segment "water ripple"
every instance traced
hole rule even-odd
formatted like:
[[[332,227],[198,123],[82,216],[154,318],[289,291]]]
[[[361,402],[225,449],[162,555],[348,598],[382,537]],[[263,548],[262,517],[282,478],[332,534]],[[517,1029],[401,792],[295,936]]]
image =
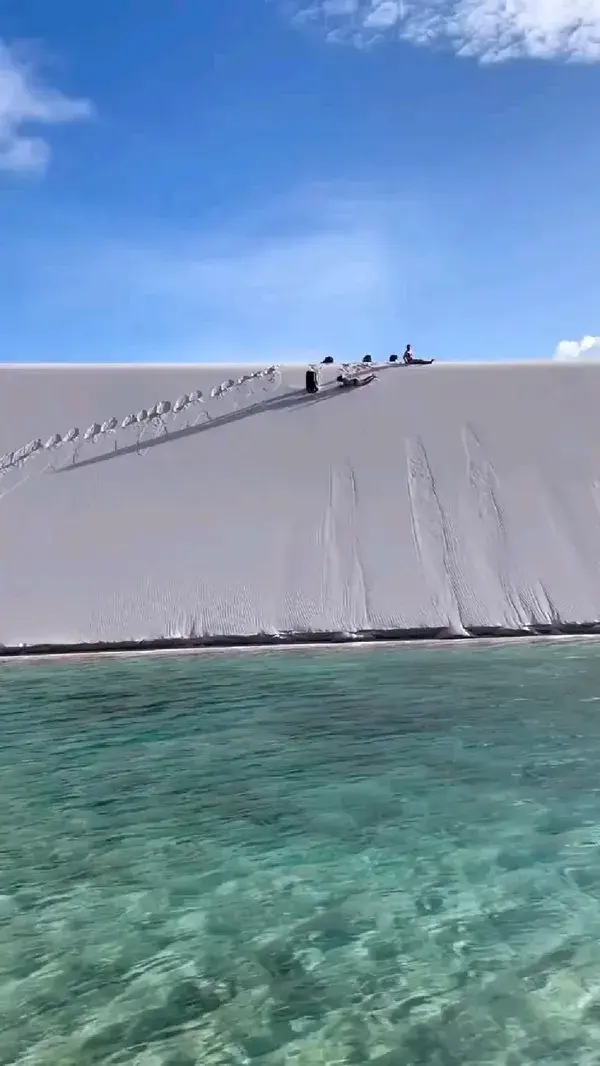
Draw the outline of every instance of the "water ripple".
[[[600,1037],[600,717],[594,712],[600,677],[599,646],[526,645],[473,650],[408,648],[182,657],[2,668],[0,775],[0,1063],[27,1066],[190,1066],[202,1064],[441,1066],[596,1063]]]

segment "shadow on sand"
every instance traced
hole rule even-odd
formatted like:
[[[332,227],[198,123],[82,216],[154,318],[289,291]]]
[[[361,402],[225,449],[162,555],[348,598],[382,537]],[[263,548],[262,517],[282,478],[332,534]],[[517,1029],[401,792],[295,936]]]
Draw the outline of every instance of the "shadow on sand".
[[[55,468],[54,473],[59,474],[77,470],[123,456],[161,446],[171,442],[198,435],[222,427],[236,423],[253,416],[275,411],[290,409],[299,409],[319,403],[336,396],[352,393],[352,389],[341,389],[334,383],[323,387],[321,392],[315,395],[308,395],[304,389],[299,389],[282,397],[272,397],[223,415],[211,418],[196,426],[188,426],[174,432],[167,432],[158,436],[142,440],[141,444],[135,443],[121,447]]]

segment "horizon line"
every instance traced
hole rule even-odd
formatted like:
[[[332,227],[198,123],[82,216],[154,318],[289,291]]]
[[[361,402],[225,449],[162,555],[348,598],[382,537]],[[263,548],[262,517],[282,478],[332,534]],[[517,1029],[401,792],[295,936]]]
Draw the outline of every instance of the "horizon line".
[[[308,359],[296,362],[270,362],[262,361],[252,362],[226,361],[215,363],[138,361],[134,362],[72,362],[68,361],[28,362],[4,362],[0,360],[0,370],[79,369],[91,370],[96,369],[137,369],[141,368],[174,369],[194,368],[207,370],[231,367],[249,368],[273,365],[283,369],[300,369],[309,366],[325,366],[362,365],[362,358],[348,360],[334,359],[332,363],[325,364],[322,359],[318,361]],[[485,368],[587,364],[594,364],[600,361],[592,356],[588,358],[580,356],[570,359],[560,359],[549,357],[543,359],[531,357],[518,360],[442,360],[434,359],[436,368],[446,367]],[[399,356],[397,364],[390,364],[389,358],[383,361],[373,360],[364,366],[374,366],[403,365]]]

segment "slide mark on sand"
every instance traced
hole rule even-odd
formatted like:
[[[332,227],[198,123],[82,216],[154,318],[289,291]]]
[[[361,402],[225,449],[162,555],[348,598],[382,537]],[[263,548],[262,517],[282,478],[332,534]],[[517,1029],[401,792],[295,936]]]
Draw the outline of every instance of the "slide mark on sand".
[[[35,462],[35,457],[33,457],[20,468],[12,468],[6,471],[0,481],[0,501],[24,486],[32,480],[42,476],[50,471],[54,469],[53,460],[48,461],[41,467],[36,467]],[[14,473],[20,474],[16,481],[10,482],[10,475]],[[1,486],[7,482],[7,487],[3,488]],[[29,470],[26,468],[28,463],[30,464]]]
[[[597,571],[597,547],[589,542],[588,537],[592,532],[588,518],[577,513],[575,502],[569,495],[569,483],[564,479],[547,479],[545,484],[540,481],[539,489],[540,499],[538,511],[548,538],[554,542],[557,561],[553,571],[563,575],[563,588],[569,592],[563,593],[563,600],[568,599],[568,606],[563,607],[562,622],[570,622],[573,616],[563,617],[564,611],[575,612],[575,616],[582,616],[587,621],[595,621],[597,617],[596,587],[594,578]],[[592,501],[597,505],[595,483],[592,486]]]
[[[592,483],[592,496],[595,508],[600,518],[600,481],[596,480]]]
[[[513,618],[506,620],[508,624],[519,626],[530,624],[533,620],[533,607],[513,585],[513,567],[504,513],[499,496],[499,484],[496,472],[473,428],[467,424],[461,432],[467,463],[467,475],[479,521],[479,528],[475,529],[477,543],[486,545],[489,568],[500,585],[503,600],[512,610]]]
[[[411,524],[414,542],[431,598],[440,616],[440,623],[456,633],[464,632],[457,586],[458,576],[454,538],[440,501],[435,481],[423,443],[418,439],[406,443],[407,477]]]
[[[353,561],[351,586],[355,591],[356,604],[365,619],[362,628],[367,629],[371,628],[373,619],[370,601],[368,582],[366,578],[363,562],[358,521],[359,499],[356,474],[352,466],[348,464],[345,471],[349,482],[349,522],[346,528],[351,541],[351,548]]]
[[[371,612],[368,587],[363,566],[358,526],[358,493],[355,471],[347,462],[341,468],[331,469],[329,476],[329,495],[323,525],[323,576],[322,581],[325,603],[335,605],[336,616],[342,625],[351,631],[369,629],[371,625]]]

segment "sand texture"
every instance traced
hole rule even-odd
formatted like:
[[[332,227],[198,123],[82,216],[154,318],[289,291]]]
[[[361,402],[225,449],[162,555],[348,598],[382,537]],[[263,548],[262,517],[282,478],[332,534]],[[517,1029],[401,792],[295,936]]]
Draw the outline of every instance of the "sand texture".
[[[0,480],[0,641],[4,646],[287,634],[447,629],[451,633],[590,625],[600,620],[600,365],[437,365],[430,367],[385,366],[374,383],[360,390],[340,390],[335,383],[338,367],[324,367],[325,387],[315,398],[304,393],[304,367],[289,367],[275,383],[263,377],[207,400],[214,386],[257,369],[245,367],[4,367],[0,369],[0,454],[10,453],[39,438],[48,447],[3,471]],[[147,423],[142,413],[198,388],[205,400]],[[80,444],[52,442],[77,427]],[[91,443],[80,440],[95,422],[101,431]],[[142,411],[141,421],[122,429],[123,420]]]

